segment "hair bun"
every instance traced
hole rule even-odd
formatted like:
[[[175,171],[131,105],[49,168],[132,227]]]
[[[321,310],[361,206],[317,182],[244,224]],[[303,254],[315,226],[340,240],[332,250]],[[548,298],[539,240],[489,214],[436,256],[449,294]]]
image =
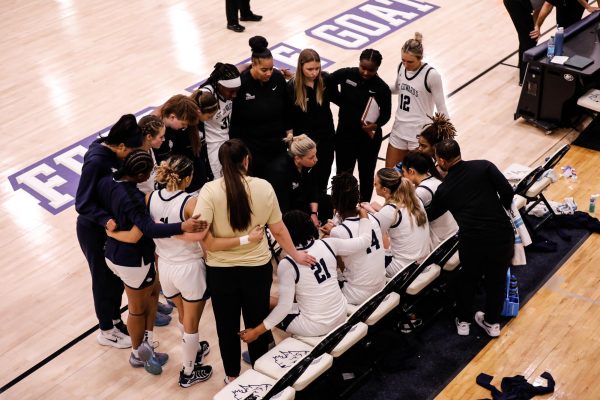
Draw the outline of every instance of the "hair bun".
[[[423,35],[421,33],[417,32],[415,32],[414,39],[415,40],[420,43],[422,43],[423,39]]]
[[[259,36],[254,36],[249,39],[249,44],[252,50],[252,52],[257,53],[261,53],[265,51],[268,47],[268,42],[265,37]]]

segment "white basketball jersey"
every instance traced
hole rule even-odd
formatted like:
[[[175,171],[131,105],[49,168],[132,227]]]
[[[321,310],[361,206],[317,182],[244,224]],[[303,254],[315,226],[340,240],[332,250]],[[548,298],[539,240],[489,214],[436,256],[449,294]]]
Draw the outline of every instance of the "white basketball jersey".
[[[381,229],[378,220],[373,216],[369,214],[369,219],[371,223],[372,240],[370,246],[366,249],[361,249],[352,254],[342,257],[345,266],[344,273],[345,282],[342,291],[350,304],[357,304],[367,299],[369,296],[382,289],[385,284],[385,254]],[[344,239],[357,237],[359,233],[359,217],[346,218],[341,224],[332,229],[330,235],[332,237]]]
[[[309,266],[299,265],[288,256],[280,262],[291,264],[296,273],[295,296],[301,314],[312,321],[324,324],[332,324],[338,321],[346,315],[346,308],[347,302],[340,289],[337,277],[337,262],[333,250],[322,240],[316,240],[307,247],[299,250],[305,250],[317,260],[316,264]]]
[[[204,123],[205,127],[205,139],[208,144],[213,143],[221,143],[227,141],[229,138],[229,132],[230,118],[232,110],[232,101],[223,99],[215,92],[215,88],[209,85],[201,88],[200,90],[212,93],[217,97],[219,105],[219,109],[212,118]]]
[[[171,192],[164,189],[152,192],[150,196],[148,206],[150,214],[153,220],[157,222],[170,223],[176,223],[185,221],[184,212],[184,208],[186,203],[192,196],[182,191]],[[159,239],[154,239],[156,246],[156,252],[160,258],[167,260],[171,263],[183,264],[192,263],[202,257],[203,253],[199,243],[181,240],[174,238],[163,238]]]
[[[412,219],[405,208],[397,208],[393,205],[387,203],[375,216],[380,220],[383,232],[387,227],[387,232],[390,238],[390,248],[392,255],[392,261],[386,270],[388,276],[392,276],[403,269],[414,261],[422,261],[429,253],[431,247],[430,242],[429,224],[427,223],[419,227],[415,219]]]
[[[432,244],[432,248],[434,248],[447,238],[455,234],[458,230],[458,226],[451,213],[448,211],[441,216],[434,220],[429,221],[430,227],[430,236]],[[422,181],[416,188],[416,194],[422,200],[426,210],[430,203],[434,194],[441,183],[441,181],[434,177],[429,177]]]
[[[399,71],[395,84],[396,89],[398,92],[398,105],[391,133],[401,138],[413,142],[417,142],[417,135],[421,133],[423,126],[432,121],[427,116],[433,116],[435,104],[433,96],[426,84],[427,76],[433,68],[425,63],[416,71],[407,71],[402,63],[400,66]]]

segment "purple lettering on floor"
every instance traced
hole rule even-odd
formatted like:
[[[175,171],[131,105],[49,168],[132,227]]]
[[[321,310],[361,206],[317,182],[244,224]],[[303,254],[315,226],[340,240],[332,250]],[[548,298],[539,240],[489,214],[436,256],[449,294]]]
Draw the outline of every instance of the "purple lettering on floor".
[[[305,31],[306,35],[346,49],[361,49],[408,24],[436,10],[439,6],[417,0],[371,0],[336,16],[316,26]]]

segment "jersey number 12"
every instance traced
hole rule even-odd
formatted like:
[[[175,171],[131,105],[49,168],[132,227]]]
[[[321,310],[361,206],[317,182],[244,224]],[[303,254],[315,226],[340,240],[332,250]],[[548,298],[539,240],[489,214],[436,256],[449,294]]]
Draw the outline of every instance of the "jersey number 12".
[[[399,105],[402,110],[409,112],[410,110],[410,97],[407,95],[403,94],[400,96],[400,100]]]

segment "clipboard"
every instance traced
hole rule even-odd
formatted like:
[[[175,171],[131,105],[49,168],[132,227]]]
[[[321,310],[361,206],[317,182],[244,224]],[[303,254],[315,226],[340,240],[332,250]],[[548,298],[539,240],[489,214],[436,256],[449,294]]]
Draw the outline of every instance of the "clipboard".
[[[366,122],[375,123],[379,117],[380,113],[378,104],[373,96],[371,96],[368,101],[364,111],[361,117],[361,123],[365,124]]]

